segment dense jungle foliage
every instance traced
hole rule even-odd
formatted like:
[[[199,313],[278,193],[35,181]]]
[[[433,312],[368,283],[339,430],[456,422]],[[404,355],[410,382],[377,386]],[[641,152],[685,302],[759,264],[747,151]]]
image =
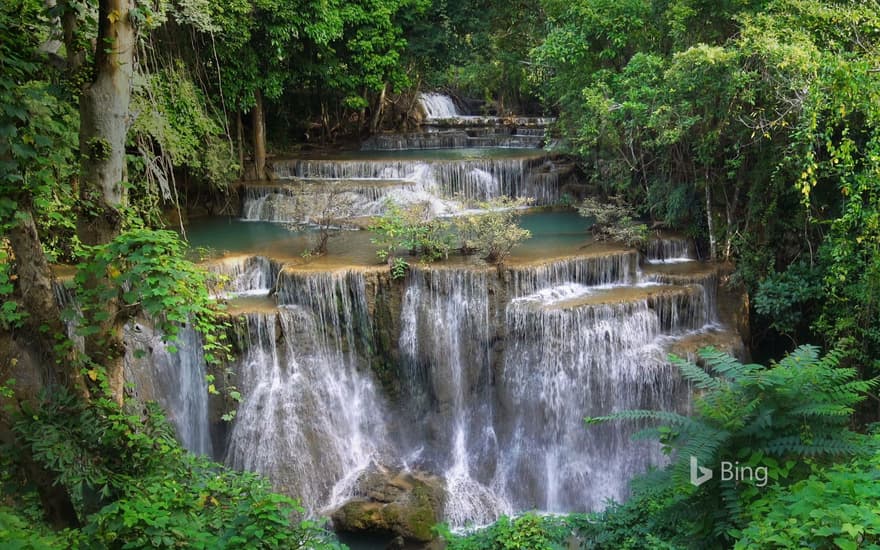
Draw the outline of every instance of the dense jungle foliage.
[[[271,493],[265,481],[184,453],[158,410],[126,397],[121,327],[138,315],[159,319],[173,343],[177,322],[190,319],[205,336],[210,360],[220,363],[230,348],[205,274],[186,258],[175,228],[186,211],[228,209],[233,180],[265,178],[272,153],[349,141],[383,129],[407,129],[418,122],[415,93],[440,89],[491,112],[558,116],[552,148],[573,157],[602,202],[622,205],[608,231],[638,244],[648,224],[679,229],[698,241],[703,258],[734,263],[733,285],[744,285],[750,296],[753,354],[765,367],[706,351],[700,367],[678,360],[682,375],[701,390],[690,418],[659,411],[627,411],[591,422],[655,423],[642,435],[660,440],[673,456],[670,467],[635,480],[632,499],[592,515],[506,517],[487,529],[463,537],[437,527],[452,549],[767,547],[872,548],[880,546],[880,444],[872,423],[880,419],[876,385],[880,362],[880,2],[840,0],[240,0],[5,0],[0,7],[0,232],[0,546],[7,548],[335,548],[339,544],[290,500]],[[461,244],[414,213],[394,212],[374,223],[392,266],[401,276],[408,266],[392,250],[403,245],[432,260],[456,246],[501,263],[511,240],[524,239],[504,216],[458,220]],[[770,467],[767,487],[715,480],[695,488],[686,479],[690,454],[709,467],[733,456],[743,465]],[[53,287],[52,263],[80,264],[72,284],[84,301],[78,334],[69,335]]]

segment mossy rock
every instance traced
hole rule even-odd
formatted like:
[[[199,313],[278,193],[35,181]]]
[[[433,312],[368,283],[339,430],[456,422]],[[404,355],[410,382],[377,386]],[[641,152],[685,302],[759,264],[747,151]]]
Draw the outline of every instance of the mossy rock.
[[[398,535],[409,541],[428,542],[434,539],[433,526],[440,522],[445,496],[442,481],[437,478],[408,472],[390,472],[381,468],[364,474],[359,481],[358,496],[341,507],[332,516],[334,527],[339,531],[359,533],[392,534]]]

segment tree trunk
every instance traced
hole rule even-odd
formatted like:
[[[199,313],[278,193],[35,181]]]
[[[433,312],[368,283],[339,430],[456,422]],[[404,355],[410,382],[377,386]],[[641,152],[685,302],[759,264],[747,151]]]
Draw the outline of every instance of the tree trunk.
[[[86,245],[109,243],[119,232],[122,220],[120,208],[125,206],[127,199],[125,186],[126,174],[125,146],[127,133],[134,51],[136,46],[136,33],[129,18],[129,11],[134,5],[130,0],[99,0],[99,28],[95,61],[95,78],[81,94],[80,108],[81,199],[84,207],[79,220],[79,236]]]
[[[705,199],[706,215],[710,248],[710,259],[713,260],[717,258],[717,246],[714,228],[714,224],[712,214],[712,203],[711,184],[707,176],[705,180]]]
[[[62,1],[63,10],[61,18],[63,37],[65,45],[67,57],[67,71],[71,79],[75,81],[76,74],[80,71],[86,60],[86,52],[82,47],[76,36],[79,27],[79,23],[77,11],[75,7],[71,6],[69,1]]]
[[[370,133],[376,133],[379,129],[384,111],[384,106],[386,98],[387,88],[387,83],[385,83],[382,88],[379,96],[375,111],[374,111],[370,126]]]
[[[256,179],[261,180],[267,179],[266,168],[266,140],[265,117],[262,93],[259,89],[254,92],[255,98],[255,104],[252,111],[253,125],[253,144]]]
[[[237,149],[239,162],[239,177],[243,176],[245,172],[244,134],[243,124],[241,111],[239,109],[236,113],[237,145]]]
[[[85,387],[76,367],[75,351],[70,347],[58,346],[67,340],[66,327],[61,318],[61,313],[54,291],[54,279],[43,250],[32,215],[26,210],[19,213],[19,222],[7,232],[7,236],[15,258],[16,273],[23,306],[28,313],[27,321],[29,332],[33,339],[29,348],[37,352],[44,369],[40,377],[46,385],[60,384],[69,388],[72,392],[85,395]]]
[[[26,210],[19,213],[19,222],[6,233],[14,255],[18,287],[24,309],[29,313],[26,322],[28,329],[27,347],[37,353],[38,362],[43,368],[36,378],[42,381],[42,387],[60,384],[81,395],[87,395],[82,378],[78,374],[75,352],[71,345],[60,346],[66,339],[66,332],[53,288],[54,280],[41,245],[34,220],[30,212]],[[16,441],[13,432],[0,434],[0,439],[8,443],[13,441],[24,450],[22,467],[28,479],[36,488],[40,498],[46,520],[52,527],[58,529],[78,526],[78,519],[70,495],[64,486],[56,483],[57,476],[33,460],[28,446]]]
[[[122,209],[127,205],[125,144],[127,135],[133,61],[137,35],[128,13],[134,8],[133,0],[99,0],[99,10],[97,47],[95,53],[94,79],[83,91],[80,102],[81,205],[78,222],[78,235],[85,245],[98,245],[108,243],[120,233],[123,219]],[[105,367],[113,398],[121,404],[123,397],[123,362],[124,352],[118,302],[114,300],[106,304],[107,319],[100,322],[89,321],[101,330],[85,339],[85,353],[95,363]],[[102,284],[98,279],[85,282],[92,287]]]

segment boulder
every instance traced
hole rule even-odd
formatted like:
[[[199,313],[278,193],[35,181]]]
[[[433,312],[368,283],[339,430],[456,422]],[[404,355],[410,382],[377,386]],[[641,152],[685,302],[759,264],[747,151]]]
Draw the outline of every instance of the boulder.
[[[431,527],[440,522],[445,498],[445,493],[442,480],[436,477],[416,472],[375,467],[363,473],[356,483],[353,498],[332,514],[333,527],[338,531],[357,533],[394,534],[408,541],[429,542],[434,538]]]

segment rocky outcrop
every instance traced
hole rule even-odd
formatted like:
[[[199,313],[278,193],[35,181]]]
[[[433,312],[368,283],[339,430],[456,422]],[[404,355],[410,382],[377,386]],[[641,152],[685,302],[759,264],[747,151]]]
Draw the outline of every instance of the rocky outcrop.
[[[357,481],[353,499],[346,503],[332,514],[334,528],[338,531],[358,533],[395,534],[409,541],[427,542],[433,539],[432,527],[441,521],[445,495],[442,482],[439,478],[408,471],[397,471],[376,467],[363,473]]]

